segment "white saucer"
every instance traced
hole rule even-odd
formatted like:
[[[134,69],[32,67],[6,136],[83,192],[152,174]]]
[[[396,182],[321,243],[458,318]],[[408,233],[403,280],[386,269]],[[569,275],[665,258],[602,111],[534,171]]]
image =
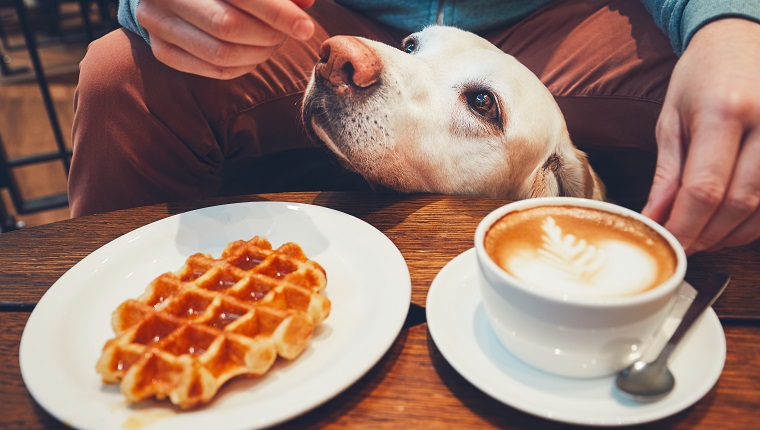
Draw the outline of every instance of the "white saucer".
[[[478,388],[502,403],[543,418],[566,423],[600,426],[619,426],[651,422],[674,414],[692,405],[704,396],[718,380],[723,368],[726,352],[725,336],[720,322],[712,309],[708,309],[687,335],[671,357],[670,366],[677,382],[673,392],[656,402],[637,402],[621,395],[614,387],[614,377],[587,380],[565,378],[548,374],[533,368],[511,355],[500,343],[491,329],[483,307],[477,281],[477,265],[475,253],[472,249],[457,256],[442,269],[431,284],[426,303],[427,322],[432,338],[446,360],[466,379]],[[695,295],[695,290],[685,282],[673,313],[667,320],[652,349],[656,351],[667,340]]]

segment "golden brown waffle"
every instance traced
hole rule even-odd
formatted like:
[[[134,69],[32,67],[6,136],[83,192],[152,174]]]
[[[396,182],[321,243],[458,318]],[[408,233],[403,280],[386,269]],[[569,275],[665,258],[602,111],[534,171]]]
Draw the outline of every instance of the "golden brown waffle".
[[[228,244],[219,260],[203,253],[192,255],[178,272],[164,274],[155,279],[140,297],[123,302],[113,313],[112,324],[116,337],[107,341],[96,367],[105,383],[121,383],[121,390],[130,402],[169,398],[174,404],[187,408],[210,400],[225,382],[238,375],[262,375],[271,367],[278,355],[289,360],[296,358],[306,347],[314,328],[326,318],[330,311],[330,302],[324,294],[327,274],[318,263],[308,260],[298,244],[288,243],[275,250],[265,238],[255,237],[249,241],[236,241]]]

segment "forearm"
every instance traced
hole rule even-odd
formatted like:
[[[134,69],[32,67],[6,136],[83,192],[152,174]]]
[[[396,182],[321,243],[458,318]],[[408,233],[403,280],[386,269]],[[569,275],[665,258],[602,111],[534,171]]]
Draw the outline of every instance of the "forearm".
[[[667,34],[676,53],[681,55],[695,33],[704,25],[717,19],[732,17],[739,17],[760,23],[760,0],[641,0],[645,7],[653,16],[658,26]]]

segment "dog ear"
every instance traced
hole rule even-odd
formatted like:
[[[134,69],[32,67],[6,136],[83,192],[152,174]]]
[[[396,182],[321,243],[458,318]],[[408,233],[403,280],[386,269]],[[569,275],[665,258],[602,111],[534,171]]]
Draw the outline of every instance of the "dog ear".
[[[574,147],[571,147],[562,152],[553,152],[537,170],[534,174],[533,181],[530,191],[531,197],[554,196],[580,197],[603,200],[605,191],[603,184],[588,162],[586,154]]]

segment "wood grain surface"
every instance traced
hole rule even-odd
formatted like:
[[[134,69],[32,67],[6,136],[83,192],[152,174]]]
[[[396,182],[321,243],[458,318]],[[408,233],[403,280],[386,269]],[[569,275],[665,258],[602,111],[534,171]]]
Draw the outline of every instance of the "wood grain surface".
[[[423,309],[429,285],[440,269],[455,256],[471,247],[475,228],[481,217],[507,201],[431,195],[408,196],[323,192],[319,193],[293,193],[212,199],[198,202],[157,205],[63,221],[0,235],[0,346],[0,382],[4,388],[0,393],[0,428],[36,429],[59,427],[59,423],[36,404],[22,383],[18,365],[18,347],[24,325],[33,306],[58,278],[81,259],[108,242],[143,225],[181,212],[217,204],[262,200],[301,202],[333,208],[367,221],[388,236],[404,255],[410,270],[413,290],[412,303],[405,327],[385,357],[363,378],[328,403],[287,423],[283,427],[372,428],[566,428],[570,426],[534,417],[502,404],[484,394],[459,375],[441,355],[429,335]],[[733,276],[731,285],[714,306],[726,333],[729,356],[718,384],[699,402],[674,416],[641,427],[682,429],[705,428],[747,429],[756,424],[757,408],[760,403],[760,368],[756,365],[760,352],[760,305],[757,299],[760,281],[760,249],[745,247],[717,253],[693,256],[689,262],[689,275],[697,281],[708,273],[722,269]]]

